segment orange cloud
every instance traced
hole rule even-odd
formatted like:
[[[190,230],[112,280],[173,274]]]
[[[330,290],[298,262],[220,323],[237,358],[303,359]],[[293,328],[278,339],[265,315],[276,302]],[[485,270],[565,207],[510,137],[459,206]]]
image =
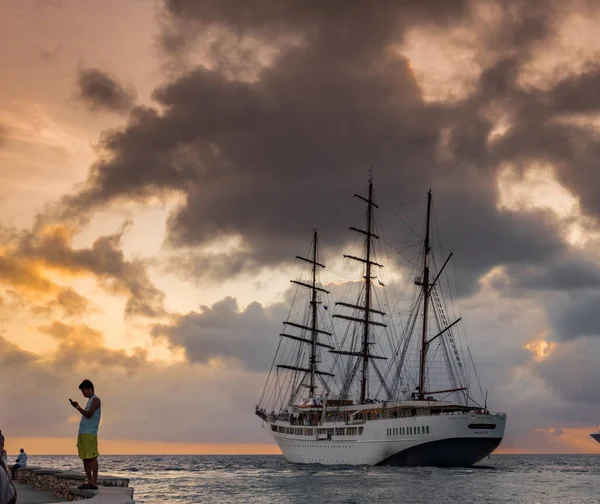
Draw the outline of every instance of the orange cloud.
[[[525,345],[525,348],[531,352],[535,361],[540,362],[545,359],[555,350],[557,346],[556,342],[548,341],[542,338],[537,339],[533,340]]]
[[[147,361],[147,350],[137,347],[130,354],[124,350],[111,349],[104,347],[104,334],[84,324],[70,325],[56,321],[51,324],[37,327],[40,332],[50,335],[59,343],[54,356],[54,362],[68,368],[74,366],[78,363],[85,363],[86,372],[95,372],[110,366],[122,367],[132,373]]]

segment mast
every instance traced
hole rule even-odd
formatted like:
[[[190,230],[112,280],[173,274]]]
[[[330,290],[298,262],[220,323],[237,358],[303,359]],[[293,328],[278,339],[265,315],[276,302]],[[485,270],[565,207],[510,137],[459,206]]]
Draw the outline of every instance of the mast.
[[[310,303],[312,311],[311,332],[311,352],[309,364],[310,373],[309,397],[312,397],[316,387],[315,382],[315,372],[317,369],[317,344],[318,340],[317,325],[317,292],[316,288],[317,248],[317,232],[315,229],[313,237],[312,275],[312,294]]]
[[[296,258],[311,264],[311,282],[307,283],[296,280],[291,280],[291,282],[297,285],[311,290],[310,307],[311,305],[311,325],[307,326],[289,321],[284,322],[284,325],[306,331],[310,333],[310,339],[304,337],[286,333],[282,333],[279,335],[311,346],[308,367],[302,367],[294,365],[280,364],[277,368],[303,372],[309,375],[309,383],[310,397],[312,397],[316,388],[317,377],[326,376],[333,376],[333,374],[318,370],[318,361],[317,347],[322,347],[332,350],[334,347],[319,341],[319,334],[323,334],[331,337],[331,333],[321,329],[318,326],[317,308],[320,301],[318,301],[318,292],[329,293],[329,291],[317,286],[317,267],[325,268],[325,266],[317,261],[318,247],[318,235],[316,229],[313,233],[312,254],[312,258],[308,259],[297,255]]]
[[[419,385],[418,396],[421,401],[425,398],[425,379],[426,359],[429,343],[427,339],[427,323],[430,291],[429,276],[429,266],[428,262],[430,250],[430,230],[431,198],[432,200],[431,190],[429,190],[427,196],[427,206],[426,231],[424,243],[423,272],[422,280],[420,284],[423,291],[423,321],[422,330],[421,353],[419,376]]]
[[[373,207],[378,208],[373,199],[373,189],[372,176],[369,177],[368,197],[365,198],[357,194],[353,195],[367,203],[367,229],[363,230],[352,227],[348,229],[366,235],[365,246],[365,257],[363,258],[344,254],[345,257],[365,264],[365,274],[364,278],[365,292],[364,305],[353,305],[346,303],[336,302],[336,306],[343,306],[362,311],[363,317],[354,317],[336,314],[332,317],[349,320],[355,322],[362,323],[363,327],[360,351],[332,350],[332,353],[361,357],[362,359],[360,394],[360,403],[364,403],[368,397],[368,380],[369,360],[374,359],[385,359],[385,357],[374,355],[370,352],[370,329],[371,325],[386,327],[386,324],[373,320],[371,316],[374,313],[385,316],[383,312],[372,309],[372,281],[374,277],[372,271],[372,266],[384,267],[372,260],[373,239],[380,239],[377,235],[373,233]]]
[[[370,177],[369,184],[368,197],[367,220],[366,258],[365,293],[365,304],[362,349],[362,369],[361,392],[360,400],[363,404],[367,396],[367,384],[369,357],[369,337],[370,333],[369,328],[369,322],[371,306],[371,286],[372,282],[371,273],[371,241],[373,194],[372,180]]]

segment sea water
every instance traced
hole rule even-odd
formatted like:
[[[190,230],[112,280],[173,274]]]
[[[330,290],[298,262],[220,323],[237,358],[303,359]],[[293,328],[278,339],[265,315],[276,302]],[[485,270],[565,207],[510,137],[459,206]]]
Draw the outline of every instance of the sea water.
[[[358,504],[387,503],[428,504],[432,503],[575,504],[600,502],[600,455],[494,455],[471,468],[404,468],[394,467],[295,465],[287,464],[281,456],[101,456],[100,461],[101,472],[129,478],[135,490],[134,499],[137,504],[194,503],[203,504],[256,503],[273,504],[354,503]],[[81,462],[73,456],[30,456],[29,465],[81,470]]]

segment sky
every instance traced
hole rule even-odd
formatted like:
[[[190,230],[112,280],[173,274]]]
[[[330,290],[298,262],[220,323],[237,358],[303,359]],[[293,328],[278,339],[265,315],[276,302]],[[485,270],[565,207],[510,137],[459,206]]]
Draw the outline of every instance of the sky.
[[[292,296],[289,281],[300,272],[295,256],[306,252],[314,229],[320,230],[325,257],[341,257],[350,226],[360,222],[353,193],[364,193],[371,166],[384,228],[401,227],[392,210],[433,192],[447,242],[455,254],[460,311],[490,408],[509,415],[502,453],[597,453],[597,444],[588,436],[600,420],[600,327],[596,312],[600,301],[599,202],[600,47],[598,2],[545,0],[381,0],[375,4],[360,1],[230,0],[0,0],[0,425],[12,454],[22,446],[30,453],[74,453],[78,417],[68,404],[83,377],[92,379],[103,402],[101,441],[105,453],[278,453],[254,413]],[[394,255],[389,259],[399,273],[403,267]],[[330,282],[340,281],[334,265]]]

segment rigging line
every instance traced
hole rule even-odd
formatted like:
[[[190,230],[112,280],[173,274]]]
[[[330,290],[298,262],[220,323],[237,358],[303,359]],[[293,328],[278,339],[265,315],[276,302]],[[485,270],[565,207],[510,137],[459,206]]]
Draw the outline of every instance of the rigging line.
[[[272,361],[270,369],[268,374],[266,383],[262,393],[259,399],[259,404],[264,399],[268,383],[269,383],[269,379],[272,373],[276,360],[278,354],[282,343],[282,338],[279,338],[279,339],[276,352],[273,360]]]
[[[387,208],[391,209],[396,208],[400,208],[416,203],[423,203],[425,199],[424,197],[421,197],[410,200],[400,203],[396,205],[392,205]]]
[[[416,309],[418,308],[418,305],[414,304],[413,305],[409,312],[409,318],[407,323],[399,338],[397,338],[396,343],[391,347],[392,353],[392,357],[388,366],[385,373],[385,380],[387,381],[388,377],[394,368],[398,361],[398,357],[401,350],[403,344],[410,335],[409,330],[410,332],[411,321]],[[401,369],[394,374],[395,378],[395,381],[400,380]]]
[[[417,264],[411,260],[411,259],[404,255],[402,251],[398,250],[396,250],[396,254],[406,261],[410,266],[415,267],[417,266]]]
[[[420,296],[419,295],[417,301],[413,306],[408,322],[406,326],[406,330],[399,344],[398,349],[400,352],[399,358],[397,360],[396,369],[394,377],[394,395],[398,396],[398,389],[404,369],[404,365],[406,357],[410,344],[418,316],[418,308],[420,300]],[[398,352],[394,356],[394,361],[398,356]]]
[[[471,351],[469,346],[467,344],[468,351],[471,361],[472,366],[475,374],[480,391],[481,392],[483,398],[483,392],[480,380],[479,379],[477,371],[472,357]]]
[[[396,212],[391,208],[390,208],[396,217],[411,231],[420,239],[422,238],[422,235],[421,235],[414,230],[412,226],[411,226]]]
[[[453,382],[454,387],[457,388],[460,386],[466,386],[465,381],[463,376],[457,378],[456,371],[456,359],[453,360],[451,357],[451,351],[452,341],[453,336],[449,330],[446,337],[440,338],[444,346],[443,348],[445,353],[446,359],[448,366],[450,377]],[[448,320],[444,317],[443,321],[445,324]],[[459,370],[463,368],[459,364]]]

